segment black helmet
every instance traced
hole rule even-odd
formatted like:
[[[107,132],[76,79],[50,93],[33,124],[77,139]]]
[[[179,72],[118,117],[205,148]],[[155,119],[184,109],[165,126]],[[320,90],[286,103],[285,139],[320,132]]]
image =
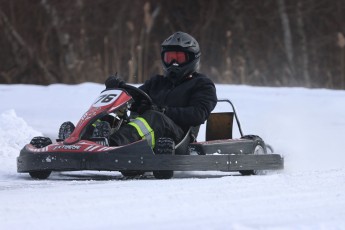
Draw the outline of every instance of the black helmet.
[[[181,80],[184,77],[198,70],[201,56],[199,45],[197,41],[190,35],[186,33],[182,32],[176,32],[164,41],[161,46],[162,47],[161,56],[162,63],[165,76],[170,78],[176,82]]]

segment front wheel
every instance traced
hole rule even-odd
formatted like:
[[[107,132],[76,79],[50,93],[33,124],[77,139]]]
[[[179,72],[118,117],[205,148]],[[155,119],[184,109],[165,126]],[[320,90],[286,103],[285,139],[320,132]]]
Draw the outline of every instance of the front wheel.
[[[155,152],[156,155],[174,155],[175,153],[175,145],[174,141],[170,138],[159,138],[156,143]],[[174,171],[172,170],[156,170],[152,172],[154,173],[153,174],[156,179],[170,179],[173,177],[174,173]]]
[[[252,154],[256,155],[260,155],[267,154],[267,149],[265,144],[263,140],[259,136],[251,135],[247,135],[249,136],[244,136],[241,138],[246,139],[253,140],[255,146]],[[243,175],[247,176],[250,175],[263,175],[267,173],[267,171],[265,170],[240,170],[239,172]]]
[[[35,137],[31,140],[30,144],[37,148],[42,148],[47,146],[51,144],[52,144],[52,142],[50,138],[46,137],[42,137],[38,136],[40,137]],[[33,171],[29,172],[29,174],[32,178],[37,179],[47,179],[50,175],[52,171],[50,170],[36,170],[38,171]]]

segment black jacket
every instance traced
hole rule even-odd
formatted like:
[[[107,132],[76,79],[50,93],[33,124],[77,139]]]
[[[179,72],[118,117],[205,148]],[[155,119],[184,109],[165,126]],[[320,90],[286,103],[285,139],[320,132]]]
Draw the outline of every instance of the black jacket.
[[[217,101],[216,90],[215,86],[211,80],[204,75],[197,73],[195,73],[188,78],[187,78],[181,83],[175,86],[169,79],[160,75],[157,75],[148,80],[141,86],[139,88],[146,92],[157,106],[166,107],[165,114],[170,118],[178,125],[185,130],[192,126],[197,126],[203,124],[216,105]]]

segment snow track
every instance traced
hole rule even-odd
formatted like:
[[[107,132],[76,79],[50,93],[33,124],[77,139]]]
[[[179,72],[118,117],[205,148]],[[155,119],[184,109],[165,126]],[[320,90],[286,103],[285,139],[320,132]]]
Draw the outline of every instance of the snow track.
[[[345,91],[311,90],[296,88],[262,88],[256,87],[217,85],[218,98],[230,98],[237,107],[243,130],[247,134],[258,134],[274,147],[276,151],[285,155],[285,171],[273,172],[265,176],[241,176],[237,173],[199,172],[177,172],[173,180],[156,180],[150,175],[140,179],[123,179],[118,172],[75,172],[53,173],[49,180],[31,180],[28,175],[16,173],[15,159],[23,145],[33,137],[44,133],[54,137],[59,125],[66,120],[76,121],[87,108],[90,102],[104,86],[89,83],[74,86],[54,85],[46,87],[18,85],[0,85],[0,163],[0,229],[194,229],[232,229],[237,230],[260,229],[345,229],[345,156],[342,145],[345,134]],[[219,111],[228,109],[220,106]],[[199,139],[202,140],[203,127]]]

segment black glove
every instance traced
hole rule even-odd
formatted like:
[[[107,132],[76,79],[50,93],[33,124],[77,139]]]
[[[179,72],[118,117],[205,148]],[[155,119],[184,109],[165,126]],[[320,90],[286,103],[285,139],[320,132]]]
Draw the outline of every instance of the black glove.
[[[125,81],[122,80],[119,76],[115,75],[112,75],[108,77],[105,82],[106,89],[113,88],[120,88],[125,85]]]

